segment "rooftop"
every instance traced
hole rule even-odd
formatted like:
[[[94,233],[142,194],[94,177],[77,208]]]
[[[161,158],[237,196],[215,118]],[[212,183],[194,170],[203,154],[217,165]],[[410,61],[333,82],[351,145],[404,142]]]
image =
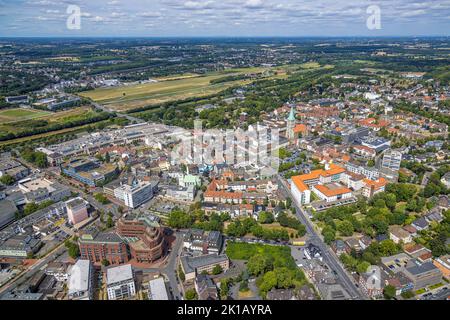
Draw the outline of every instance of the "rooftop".
[[[107,271],[107,285],[113,285],[120,282],[131,280],[133,280],[133,273],[132,266],[129,264],[125,265],[123,265],[115,267],[108,268]]]

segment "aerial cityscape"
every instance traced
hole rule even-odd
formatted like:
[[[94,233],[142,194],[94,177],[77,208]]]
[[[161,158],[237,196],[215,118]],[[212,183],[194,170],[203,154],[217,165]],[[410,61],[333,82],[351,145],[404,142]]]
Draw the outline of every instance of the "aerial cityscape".
[[[450,300],[450,145],[449,141],[450,109],[450,1],[392,1],[392,7],[379,6],[373,1],[278,1],[263,0],[185,1],[112,1],[0,1],[0,235],[0,300],[170,300],[174,301],[217,300],[229,301],[398,300]],[[299,17],[308,25],[300,32],[293,29]],[[248,314],[267,313],[262,305]]]

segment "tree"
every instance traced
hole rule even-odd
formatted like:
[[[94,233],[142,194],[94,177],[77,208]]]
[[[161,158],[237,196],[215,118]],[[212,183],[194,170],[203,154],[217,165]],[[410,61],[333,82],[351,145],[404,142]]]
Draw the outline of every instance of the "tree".
[[[77,244],[73,242],[68,239],[68,240],[65,241],[65,247],[67,248],[69,256],[73,259],[76,259],[80,255],[79,248]]]
[[[12,176],[8,175],[4,175],[0,178],[0,182],[4,184],[5,185],[11,185],[15,183],[15,179]]]
[[[228,297],[229,293],[229,289],[230,281],[229,279],[223,279],[220,284],[220,295],[222,300],[224,300]]]
[[[186,300],[197,300],[198,298],[197,291],[196,293],[195,289],[190,289],[185,292],[185,296]]]
[[[99,193],[95,194],[94,198],[100,203],[104,205],[108,204],[110,202],[108,198],[103,194],[102,193]]]
[[[102,265],[106,267],[110,265],[109,261],[107,259],[103,259],[102,261]]]
[[[114,227],[114,222],[111,214],[108,214],[107,224],[106,222],[106,224],[107,228],[111,228]]]
[[[104,158],[106,163],[110,163],[110,161],[111,161],[109,152],[106,152],[105,157],[106,158]]]
[[[269,212],[263,211],[259,214],[258,219],[258,221],[263,224],[269,224],[273,223],[275,219],[274,218],[273,214]]]
[[[369,267],[370,267],[370,263],[366,261],[364,261],[360,263],[357,266],[357,272],[360,274],[366,273]]]
[[[181,267],[181,264],[178,269],[178,275],[181,281],[184,282],[185,280],[185,275]]]
[[[388,285],[384,288],[383,292],[385,299],[389,300],[393,299],[396,295],[396,289],[395,287],[391,285]]]
[[[268,257],[267,256],[258,254],[253,256],[248,260],[247,267],[248,272],[252,275],[257,276],[266,272],[273,269],[273,261]]]
[[[337,224],[337,231],[338,231],[344,236],[352,236],[354,232],[354,228],[352,223],[346,220]]]
[[[221,274],[223,271],[223,267],[222,269],[221,265],[217,264],[218,265],[215,265],[212,271],[212,274],[215,275]]]
[[[168,225],[173,228],[180,229],[191,228],[195,221],[195,217],[192,215],[176,208],[170,213],[169,214],[168,221]]]

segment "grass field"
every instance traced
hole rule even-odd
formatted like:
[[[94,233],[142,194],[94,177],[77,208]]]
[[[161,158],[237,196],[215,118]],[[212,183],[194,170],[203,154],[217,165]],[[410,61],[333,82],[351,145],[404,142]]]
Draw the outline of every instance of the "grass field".
[[[35,119],[42,118],[51,114],[53,114],[50,112],[32,109],[28,109],[16,108],[17,109],[12,109],[0,110],[0,122],[2,125],[19,121]]]
[[[286,246],[275,246],[259,244],[255,244],[234,242],[227,242],[226,254],[228,255],[230,259],[241,260],[247,260],[251,257],[258,254],[266,256],[272,258],[276,267],[287,267],[291,269],[296,268],[295,261],[292,256],[290,247]]]
[[[83,106],[59,112],[50,112],[33,109],[9,109],[0,111],[0,132],[13,132],[13,133],[27,129],[27,123],[22,124],[21,122],[28,120],[45,120],[51,123],[62,121],[66,120],[68,118],[80,116],[85,114],[91,110],[90,107]]]
[[[275,68],[246,68],[232,69],[219,72],[214,72],[207,75],[200,75],[190,74],[167,77],[159,79],[160,82],[110,88],[102,88],[82,93],[81,96],[90,98],[97,102],[104,104],[115,110],[122,111],[153,104],[190,98],[191,97],[200,97],[210,95],[224,90],[232,86],[248,84],[252,81],[247,79],[211,84],[211,81],[233,75],[240,75],[254,73],[260,73],[271,70],[273,71],[278,70]],[[284,75],[280,74],[280,77]]]

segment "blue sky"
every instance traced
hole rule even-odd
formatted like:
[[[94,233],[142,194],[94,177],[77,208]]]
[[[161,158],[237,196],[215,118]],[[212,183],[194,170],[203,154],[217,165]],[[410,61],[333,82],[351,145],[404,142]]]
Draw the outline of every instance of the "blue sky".
[[[0,0],[0,36],[6,37],[11,36],[147,36],[151,37],[160,36],[393,36],[450,35],[450,0]],[[65,26],[68,16],[66,12],[68,5],[78,5],[81,9],[81,30],[70,30]],[[381,30],[369,30],[365,24],[369,15],[366,11],[370,5],[378,5],[381,10]]]

